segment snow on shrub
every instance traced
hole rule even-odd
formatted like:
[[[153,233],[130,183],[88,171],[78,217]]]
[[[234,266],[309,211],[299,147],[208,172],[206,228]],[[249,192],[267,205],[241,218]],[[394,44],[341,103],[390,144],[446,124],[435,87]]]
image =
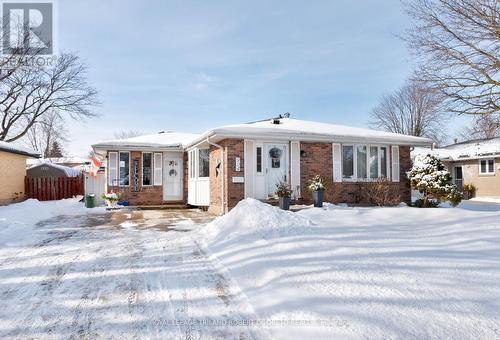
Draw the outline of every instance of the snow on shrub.
[[[456,206],[460,203],[462,196],[460,192],[456,190],[456,186],[453,184],[452,177],[450,173],[439,159],[434,156],[429,155],[416,155],[413,166],[407,174],[410,181],[411,185],[421,193],[422,197],[416,202],[416,206],[427,207],[437,206],[442,201],[449,201],[452,206]]]
[[[252,237],[262,238],[286,236],[301,233],[314,224],[309,219],[289,211],[285,211],[270,205],[248,197],[247,199],[241,201],[231,210],[226,214],[216,219],[204,228],[205,235],[209,241],[217,241],[225,239],[234,238],[240,239],[252,235]]]

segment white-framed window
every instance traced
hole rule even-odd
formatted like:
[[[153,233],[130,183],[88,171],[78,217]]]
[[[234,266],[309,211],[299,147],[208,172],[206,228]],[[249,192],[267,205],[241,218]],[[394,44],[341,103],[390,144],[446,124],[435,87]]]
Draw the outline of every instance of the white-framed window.
[[[205,178],[209,177],[209,149],[198,149],[198,177],[201,178]]]
[[[345,179],[351,179],[355,178],[354,167],[354,146],[352,145],[343,145],[342,148],[342,177]]]
[[[155,186],[161,186],[163,177],[162,175],[163,159],[163,154],[161,153],[154,153],[153,158],[153,182]]]
[[[120,151],[119,154],[119,162],[118,166],[119,178],[119,185],[122,186],[129,186],[130,180],[130,153],[127,151]]]
[[[258,173],[262,173],[262,162],[263,158],[262,153],[262,146],[257,146],[256,149],[256,172]]]
[[[145,186],[151,186],[153,183],[153,154],[150,152],[144,152],[142,155],[142,185]]]
[[[196,178],[196,172],[195,163],[196,157],[195,159],[196,151],[194,148],[193,150],[189,151],[188,155],[189,169],[189,178],[194,179],[192,178]]]
[[[479,174],[484,175],[494,175],[495,173],[495,163],[494,159],[483,159],[479,160]]]
[[[342,144],[342,179],[348,181],[362,181],[373,180],[385,177],[385,178],[389,177],[388,171],[389,167],[388,146],[358,144]]]

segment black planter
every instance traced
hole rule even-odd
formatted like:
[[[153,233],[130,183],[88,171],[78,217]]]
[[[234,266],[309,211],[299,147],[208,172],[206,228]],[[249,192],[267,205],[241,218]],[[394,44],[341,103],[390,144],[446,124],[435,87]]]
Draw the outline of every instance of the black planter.
[[[312,194],[314,205],[314,207],[323,207],[324,190],[316,190],[318,191],[313,191]]]
[[[279,205],[280,209],[285,210],[289,210],[290,206],[291,197],[279,197]]]

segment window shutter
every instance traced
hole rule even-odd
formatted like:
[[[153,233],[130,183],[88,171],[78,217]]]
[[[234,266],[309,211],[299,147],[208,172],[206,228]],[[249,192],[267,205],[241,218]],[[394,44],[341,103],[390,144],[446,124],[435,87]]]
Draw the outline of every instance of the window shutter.
[[[160,153],[154,153],[154,185],[159,186],[163,185],[162,184],[162,154]]]
[[[108,155],[108,185],[111,186],[117,186],[118,184],[118,153],[116,152],[109,152]]]
[[[254,141],[250,140],[245,140],[244,145],[244,160],[243,158],[244,166],[244,193],[246,199],[247,197],[254,198],[254,184],[253,184],[255,176],[254,177],[255,171],[254,173],[255,161],[255,152]]]
[[[392,146],[392,181],[395,182],[399,182],[400,180],[400,163],[399,150],[399,146]]]
[[[293,197],[296,198],[300,197],[300,142],[296,141],[291,142],[290,156],[291,160],[290,173],[290,186],[293,191]]]
[[[341,144],[335,143],[332,144],[333,155],[332,160],[333,158],[333,181],[336,182],[342,182],[342,151]]]

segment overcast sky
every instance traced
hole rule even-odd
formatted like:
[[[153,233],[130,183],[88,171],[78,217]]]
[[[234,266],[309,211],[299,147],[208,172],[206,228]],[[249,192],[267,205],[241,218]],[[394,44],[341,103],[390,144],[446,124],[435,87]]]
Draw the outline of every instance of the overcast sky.
[[[60,50],[77,52],[89,66],[89,80],[99,91],[102,104],[96,111],[101,116],[84,122],[68,120],[71,142],[65,148],[73,155],[85,155],[90,149],[90,144],[113,136],[116,131],[134,129],[149,133],[167,130],[186,132],[200,132],[213,126],[257,120],[289,111],[294,118],[368,127],[370,109],[376,105],[380,96],[401,86],[413,68],[404,44],[396,35],[405,29],[408,22],[399,0],[365,1],[212,1],[123,1],[89,1],[59,0],[58,5],[58,42]]]

